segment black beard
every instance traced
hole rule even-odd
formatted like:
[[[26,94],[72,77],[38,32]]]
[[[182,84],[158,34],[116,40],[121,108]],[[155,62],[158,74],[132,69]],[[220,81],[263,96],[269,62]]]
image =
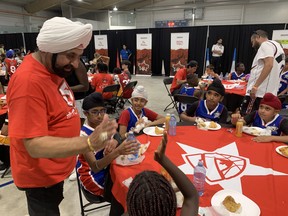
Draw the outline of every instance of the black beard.
[[[66,78],[70,76],[75,70],[73,67],[74,66],[70,66],[72,67],[70,71],[68,72],[64,70],[64,67],[58,68],[54,67],[53,70],[55,74],[62,78]]]

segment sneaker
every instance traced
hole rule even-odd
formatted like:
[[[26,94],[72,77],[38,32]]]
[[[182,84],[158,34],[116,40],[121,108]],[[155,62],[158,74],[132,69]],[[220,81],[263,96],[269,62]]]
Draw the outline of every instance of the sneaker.
[[[75,170],[70,174],[69,179],[71,181],[75,181],[77,177]]]
[[[0,174],[4,173],[5,171],[9,166],[8,166],[4,164],[0,164]]]

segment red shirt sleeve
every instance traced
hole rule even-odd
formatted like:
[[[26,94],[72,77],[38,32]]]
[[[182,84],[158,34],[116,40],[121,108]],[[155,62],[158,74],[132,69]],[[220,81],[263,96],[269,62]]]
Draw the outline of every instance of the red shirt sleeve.
[[[158,115],[157,113],[147,108],[144,108],[145,113],[147,118],[149,119],[147,120],[154,121],[155,121]]]
[[[130,119],[130,115],[128,110],[127,109],[123,111],[122,112],[119,118],[118,123],[120,125],[128,126],[129,121]]]

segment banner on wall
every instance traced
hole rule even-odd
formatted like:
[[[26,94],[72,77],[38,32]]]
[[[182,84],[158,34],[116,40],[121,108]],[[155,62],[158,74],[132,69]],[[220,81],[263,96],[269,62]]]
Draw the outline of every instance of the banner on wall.
[[[280,43],[281,43],[285,53],[285,57],[286,56],[288,55],[288,30],[275,30],[273,31],[272,40],[279,42]]]
[[[94,35],[95,48],[95,52],[99,53],[102,56],[108,56],[108,48],[107,35]]]
[[[174,76],[177,71],[181,68],[183,68],[186,66],[188,57],[189,39],[189,33],[171,33],[171,51],[170,55],[171,65],[170,75],[173,76]]]
[[[151,65],[152,45],[152,34],[137,34],[137,41],[136,64],[136,74],[151,75]]]

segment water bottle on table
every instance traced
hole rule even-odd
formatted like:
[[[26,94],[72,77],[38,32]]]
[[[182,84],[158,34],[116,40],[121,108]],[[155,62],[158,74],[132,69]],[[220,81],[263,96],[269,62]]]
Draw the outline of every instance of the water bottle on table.
[[[197,165],[194,169],[193,183],[198,192],[199,196],[202,196],[204,192],[205,183],[206,175],[206,170],[204,166],[203,167],[203,163],[200,159]]]
[[[136,138],[133,131],[131,129],[128,133],[127,140],[129,141],[131,140],[137,142]],[[137,153],[128,155],[127,158],[131,161],[133,161],[137,159],[139,155],[137,150]]]
[[[171,115],[169,123],[169,135],[174,136],[176,135],[176,130],[177,120],[174,114],[171,114]]]

